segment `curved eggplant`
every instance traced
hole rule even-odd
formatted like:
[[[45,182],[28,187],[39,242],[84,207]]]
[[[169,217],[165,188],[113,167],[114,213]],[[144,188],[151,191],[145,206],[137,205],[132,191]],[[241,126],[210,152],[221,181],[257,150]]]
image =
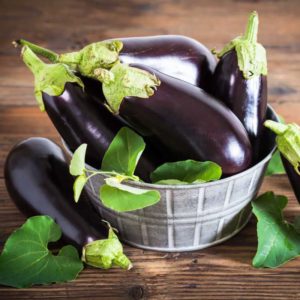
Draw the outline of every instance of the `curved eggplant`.
[[[266,115],[267,103],[267,90],[266,63],[265,50],[261,45],[256,43],[257,36],[258,18],[257,13],[252,13],[250,17],[245,36],[234,40],[224,48],[224,49],[218,56],[220,59],[215,70],[212,81],[214,88],[210,91],[215,97],[221,100],[230,108],[243,124],[247,131],[251,142],[253,146],[253,150],[256,161],[260,152],[261,134]]]
[[[216,60],[209,50],[202,44],[194,39],[178,35],[161,35],[159,36],[136,37],[128,38],[122,38],[118,39],[123,43],[123,47],[119,54],[121,62],[128,64],[143,64],[168,75],[182,80],[194,85],[198,86],[205,90],[208,90],[216,64]]]
[[[12,199],[20,210],[27,216],[38,215],[48,215],[54,219],[60,226],[62,230],[64,239],[84,252],[84,261],[89,264],[89,247],[108,235],[104,233],[107,231],[101,223],[99,217],[85,200],[75,203],[73,199],[73,187],[74,179],[69,173],[69,167],[63,152],[61,148],[49,140],[44,138],[30,138],[16,145],[10,152],[6,160],[5,167],[5,180],[7,189]],[[127,268],[131,266],[130,262],[123,253],[122,258],[126,258],[126,263],[120,266]],[[98,250],[98,261],[101,265],[101,254]]]
[[[86,161],[91,165],[100,169],[102,159],[111,142],[117,133],[122,127],[127,125],[119,119],[111,114],[104,105],[97,103],[91,99],[83,89],[76,84],[72,83],[66,83],[64,92],[59,96],[53,96],[43,93],[43,100],[46,112],[52,121],[57,130],[69,147],[73,153],[82,143],[88,143]],[[153,150],[147,145],[146,149],[139,161],[135,174],[145,181],[149,181],[149,175],[158,165],[162,163],[159,159],[162,155],[155,155]],[[98,90],[98,97],[100,90]]]
[[[209,160],[218,163],[222,168],[224,174],[229,175],[237,173],[245,169],[250,166],[252,158],[252,151],[250,142],[246,132],[243,126],[236,116],[223,104],[199,88],[142,65],[130,65],[154,74],[160,80],[161,84],[157,89],[154,94],[147,99],[143,99],[136,97],[128,97],[124,98],[120,105],[119,113],[138,133],[149,138],[164,146],[167,150],[172,160],[183,160],[187,159],[204,160]]]

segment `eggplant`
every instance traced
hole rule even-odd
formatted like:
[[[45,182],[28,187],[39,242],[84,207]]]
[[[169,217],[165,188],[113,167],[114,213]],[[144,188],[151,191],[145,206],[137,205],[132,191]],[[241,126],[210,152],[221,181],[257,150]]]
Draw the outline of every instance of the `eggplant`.
[[[266,116],[267,104],[267,69],[266,52],[262,45],[257,43],[258,19],[258,13],[254,12],[250,15],[245,35],[235,39],[224,48],[218,55],[220,59],[213,74],[212,83],[213,87],[211,93],[217,98],[224,102],[234,113],[240,120],[246,129],[253,147],[253,151],[255,156],[253,160],[257,160],[261,151],[261,137],[263,125]]]
[[[188,159],[213,161],[221,166],[224,174],[229,175],[235,174],[244,170],[251,165],[252,155],[252,148],[246,131],[239,119],[222,103],[211,96],[201,89],[197,87],[157,71],[149,67],[141,65],[131,65],[131,67],[140,69],[146,71],[161,82],[154,94],[147,99],[142,99],[138,97],[126,97],[120,102],[119,111],[119,115],[123,118],[141,135],[165,147],[171,160],[183,160]],[[102,102],[102,97],[97,99]]]
[[[95,266],[110,267],[110,265],[102,265],[107,257],[105,253],[97,250],[95,263],[95,256],[93,252],[93,260],[90,256],[97,246],[104,243],[101,239],[106,238],[106,229],[100,221],[100,216],[91,208],[90,204],[82,199],[76,204],[73,199],[73,187],[74,179],[69,173],[69,169],[67,161],[61,148],[49,140],[44,138],[29,138],[16,145],[10,152],[6,160],[5,167],[5,179],[6,187],[10,196],[22,213],[27,216],[40,215],[47,215],[53,218],[62,229],[63,237],[65,241],[75,246],[83,252],[83,260],[87,263]],[[114,258],[114,262],[124,268],[130,268],[131,264],[127,257],[122,253],[116,256],[112,253],[110,253]],[[114,234],[110,228],[110,235]]]
[[[211,82],[213,73],[216,66],[216,60],[210,51],[201,43],[189,37],[177,35],[162,35],[158,36],[136,37],[118,39],[124,44],[119,54],[120,62],[128,64],[143,64],[168,75],[182,80],[199,87],[205,90],[209,90],[209,86]]]
[[[88,143],[86,161],[96,168],[100,168],[102,159],[111,142],[117,133],[122,127],[128,125],[110,113],[102,103],[97,103],[91,99],[85,91],[79,85],[72,83],[66,83],[64,92],[58,96],[53,96],[43,93],[43,100],[46,111],[52,122],[72,152],[74,152],[82,143]],[[162,163],[161,159],[162,155],[157,154],[148,144],[137,165],[136,174],[145,181],[150,181],[150,174],[156,167]]]
[[[22,39],[15,41],[15,44],[24,45],[28,46],[32,51],[47,58],[53,63],[61,62],[69,65],[82,75],[89,77],[94,77],[94,69],[111,67],[113,62],[117,61],[117,56],[122,63],[129,64],[142,64],[153,68],[161,72],[200,87],[209,92],[213,73],[216,66],[216,59],[208,49],[201,43],[189,37],[178,35],[160,35],[158,36],[137,37],[113,39],[88,45],[79,51],[60,55],[54,52]],[[107,48],[110,50],[108,53]]]
[[[123,122],[117,117],[113,116],[103,104],[96,104],[92,97],[84,91],[84,86],[85,78],[77,76],[65,65],[60,63],[56,64],[46,64],[38,58],[31,49],[26,46],[22,49],[22,59],[32,72],[35,78],[35,93],[37,101],[42,111],[46,111],[57,130],[68,146],[73,153],[82,143],[88,144],[86,161],[95,168],[100,168],[102,159],[111,142],[120,129],[128,124]],[[136,173],[142,180],[149,181],[149,175],[158,165],[162,163],[162,155],[158,155],[148,146],[139,161],[137,166]],[[98,97],[102,97],[101,88],[97,92]]]

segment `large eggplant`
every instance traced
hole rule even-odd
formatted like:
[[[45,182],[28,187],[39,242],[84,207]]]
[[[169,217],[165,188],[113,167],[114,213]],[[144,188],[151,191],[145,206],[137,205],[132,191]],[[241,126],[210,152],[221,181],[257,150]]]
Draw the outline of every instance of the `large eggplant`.
[[[43,99],[46,111],[54,125],[69,147],[71,151],[75,151],[82,143],[88,143],[86,161],[91,165],[97,168],[101,167],[101,162],[105,152],[108,148],[111,142],[119,130],[126,124],[110,113],[104,105],[97,103],[91,99],[83,89],[76,84],[72,83],[66,83],[64,92],[59,96],[53,96],[43,93]],[[160,159],[162,155],[155,155],[155,150],[151,149],[148,144],[146,149],[141,157],[137,166],[136,173],[142,180],[149,181],[149,175],[158,165],[162,163]]]
[[[159,72],[149,67],[141,65],[131,65],[131,66],[148,72],[160,80],[160,84],[154,94],[147,99],[142,99],[138,97],[126,97],[120,102],[119,111],[119,115],[127,121],[138,133],[151,139],[164,146],[172,160],[182,160],[186,159],[207,160],[213,161],[221,165],[224,174],[229,175],[237,173],[245,169],[250,166],[252,158],[252,151],[250,142],[247,133],[238,118],[225,105],[214,98],[201,89],[185,82]]]
[[[216,64],[216,60],[209,50],[202,44],[194,39],[178,35],[163,35],[159,36],[136,37],[128,38],[122,38],[118,39],[123,43],[123,47],[119,54],[121,62],[129,64],[141,64],[149,66],[161,72],[200,87],[205,90],[208,90]]]
[[[27,216],[38,215],[49,215],[60,225],[65,241],[72,244],[83,251],[83,261],[94,266],[106,267],[110,267],[110,264],[105,264],[105,260],[108,253],[105,253],[105,245],[99,240],[107,237],[107,230],[101,222],[100,218],[83,198],[77,204],[73,199],[73,187],[74,179],[69,173],[69,167],[63,152],[61,148],[49,140],[44,138],[30,138],[20,143],[13,148],[6,159],[5,170],[5,180],[7,189],[12,199],[20,210]],[[111,257],[115,258],[114,263],[119,265],[124,268],[128,268],[132,265],[125,255],[120,252],[118,257],[114,253],[110,253]],[[99,251],[95,251],[99,245],[102,245],[103,249]],[[114,233],[110,231],[110,235]]]
[[[53,63],[61,62],[69,65],[84,76],[93,77],[93,72],[95,68],[110,68],[112,63],[118,58],[124,63],[128,64],[135,63],[149,66],[161,72],[171,76],[185,81],[202,88],[208,90],[216,64],[216,60],[209,50],[201,43],[191,38],[178,35],[163,35],[159,36],[136,37],[115,39],[91,44],[79,51],[60,55],[49,50],[24,40],[20,39],[16,43],[30,47],[34,52],[48,58]]]
[[[223,101],[234,113],[238,117],[245,127],[249,135],[254,151],[255,159],[259,157],[262,130],[265,119],[267,106],[267,66],[265,49],[261,45],[257,43],[258,17],[255,12],[250,15],[246,32],[244,36],[235,39],[224,48],[218,55],[220,59],[214,73],[212,83],[213,88],[211,92],[215,97]]]

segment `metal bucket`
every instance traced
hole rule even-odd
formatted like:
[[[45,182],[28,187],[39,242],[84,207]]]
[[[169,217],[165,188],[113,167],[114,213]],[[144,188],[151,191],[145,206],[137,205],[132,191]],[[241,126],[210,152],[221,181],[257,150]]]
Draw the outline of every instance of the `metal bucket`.
[[[238,233],[247,223],[251,216],[251,202],[256,196],[263,180],[265,170],[275,148],[275,137],[271,132],[265,131],[264,141],[269,144],[264,151],[263,160],[246,170],[233,176],[213,182],[187,185],[160,185],[137,182],[125,182],[130,186],[148,189],[154,189],[160,191],[161,199],[156,205],[130,212],[117,212],[105,207],[99,199],[99,190],[104,181],[105,177],[101,175],[93,176],[85,188],[86,193],[88,198],[99,213],[100,217],[108,221],[114,227],[118,229],[120,239],[126,243],[139,248],[170,252],[175,251],[189,251],[201,249],[223,242]],[[268,118],[278,120],[274,112],[269,106],[268,111]],[[88,169],[94,169],[87,165]]]

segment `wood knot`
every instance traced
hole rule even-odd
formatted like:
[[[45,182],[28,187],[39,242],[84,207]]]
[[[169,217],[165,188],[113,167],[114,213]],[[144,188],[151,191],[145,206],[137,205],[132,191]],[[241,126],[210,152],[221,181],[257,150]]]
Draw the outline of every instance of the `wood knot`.
[[[143,286],[137,285],[138,286],[134,286],[129,289],[129,296],[133,299],[135,300],[144,299],[145,294],[145,290],[144,290]]]

